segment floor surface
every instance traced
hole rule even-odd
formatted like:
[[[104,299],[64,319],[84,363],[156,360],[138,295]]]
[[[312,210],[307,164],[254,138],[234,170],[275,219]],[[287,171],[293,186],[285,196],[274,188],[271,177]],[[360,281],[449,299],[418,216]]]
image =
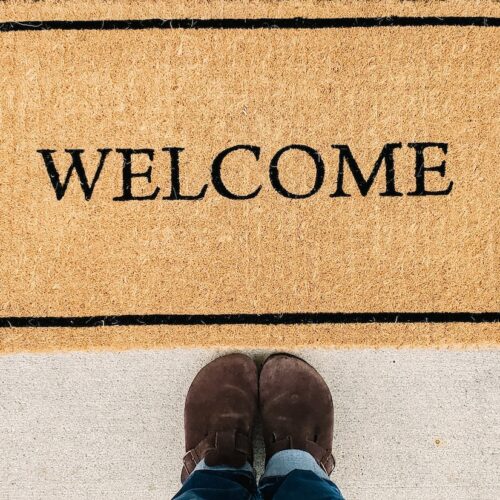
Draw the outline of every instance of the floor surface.
[[[0,499],[169,499],[178,488],[183,444],[182,412],[185,394],[194,375],[207,362],[221,353],[213,350],[167,350],[94,353],[38,354],[0,356]],[[321,372],[331,388],[336,408],[334,447],[338,467],[332,477],[348,499],[464,499],[497,500],[500,495],[500,350],[308,350],[298,352]],[[257,443],[257,469],[262,470],[262,442]],[[255,350],[252,355],[261,361],[269,352]]]

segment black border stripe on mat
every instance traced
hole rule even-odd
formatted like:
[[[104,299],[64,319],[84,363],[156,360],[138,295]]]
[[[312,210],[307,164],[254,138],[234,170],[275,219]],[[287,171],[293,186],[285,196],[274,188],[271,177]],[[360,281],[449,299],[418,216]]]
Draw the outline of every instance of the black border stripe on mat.
[[[341,324],[402,323],[495,323],[500,322],[500,312],[379,312],[375,313],[361,312],[346,313],[322,312],[298,312],[293,313],[235,314],[162,314],[68,317],[0,317],[0,328],[29,328],[74,327],[124,326],[171,325],[178,326],[195,325],[284,325]]]
[[[494,17],[454,17],[450,16],[440,17],[409,17],[389,16],[387,17],[304,18],[266,18],[244,19],[240,18],[198,19],[164,19],[156,18],[152,19],[98,20],[58,20],[36,21],[18,21],[0,22],[0,32],[60,30],[107,30],[186,29],[238,30],[272,29],[310,29],[355,28],[408,27],[456,26],[461,27],[473,26],[480,27],[500,27],[500,18]]]

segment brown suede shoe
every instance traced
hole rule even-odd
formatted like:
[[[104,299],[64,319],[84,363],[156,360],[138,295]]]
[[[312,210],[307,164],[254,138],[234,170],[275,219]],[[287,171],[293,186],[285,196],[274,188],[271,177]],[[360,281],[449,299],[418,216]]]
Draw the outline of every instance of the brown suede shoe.
[[[288,354],[274,354],[265,361],[260,374],[259,389],[260,411],[262,416],[263,430],[266,452],[266,462],[277,452],[287,449],[299,449],[310,453],[327,474],[332,473],[335,463],[332,453],[333,425],[333,404],[331,394],[324,380],[314,368],[301,359]]]
[[[183,482],[194,469],[197,463],[204,459],[207,465],[227,465],[233,467],[243,466],[248,460],[251,464],[253,458],[252,445],[252,430],[257,410],[258,378],[256,365],[252,359],[242,354],[231,354],[216,359],[202,368],[193,381],[186,397],[184,418],[185,430],[185,446],[186,452],[181,477]]]

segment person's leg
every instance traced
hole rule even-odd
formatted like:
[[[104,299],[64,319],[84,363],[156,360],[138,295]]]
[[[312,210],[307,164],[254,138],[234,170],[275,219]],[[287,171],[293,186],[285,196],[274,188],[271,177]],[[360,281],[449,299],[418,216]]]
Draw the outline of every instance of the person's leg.
[[[207,466],[203,459],[196,467],[186,480],[181,489],[173,499],[178,500],[218,500],[224,498],[230,500],[246,500],[257,498],[257,490],[255,476],[252,466],[248,463],[241,467],[228,467],[223,465],[217,466]]]
[[[259,484],[259,490],[264,500],[272,499],[281,500],[302,500],[306,499],[323,500],[344,500],[338,488],[310,454],[304,451],[291,449],[278,452],[270,458]]]
[[[178,500],[202,499],[206,500],[219,499],[237,500],[253,498],[256,492],[255,478],[251,464],[252,460],[252,430],[257,408],[258,381],[256,364],[249,357],[239,354],[232,354],[217,359],[202,368],[193,381],[186,397],[184,420],[185,428],[185,445],[186,453],[181,476],[182,488],[174,498]]]
[[[335,466],[332,454],[333,422],[333,403],[328,387],[318,372],[304,361],[291,355],[280,354],[271,356],[264,364],[259,379],[260,404],[266,453],[266,470],[259,484],[259,491],[264,499],[288,500],[319,499],[342,500],[342,496],[336,485],[330,481],[329,476]]]

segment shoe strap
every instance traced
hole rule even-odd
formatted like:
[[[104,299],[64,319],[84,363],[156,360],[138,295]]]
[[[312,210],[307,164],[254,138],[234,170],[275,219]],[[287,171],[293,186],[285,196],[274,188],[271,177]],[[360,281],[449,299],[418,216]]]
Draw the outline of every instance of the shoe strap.
[[[295,439],[290,434],[284,438],[268,444],[266,453],[269,458],[277,452],[289,449],[295,449],[305,451],[311,455],[322,469],[329,475],[331,474],[335,467],[335,460],[330,450],[326,450],[314,441],[307,439]]]
[[[182,473],[182,477],[187,477],[201,460],[205,458],[205,463],[210,466],[217,465],[227,465],[233,467],[241,467],[248,461],[252,462],[252,443],[247,435],[232,430],[230,431],[220,431],[211,433],[205,438],[194,448],[188,451],[183,458],[184,465]]]

